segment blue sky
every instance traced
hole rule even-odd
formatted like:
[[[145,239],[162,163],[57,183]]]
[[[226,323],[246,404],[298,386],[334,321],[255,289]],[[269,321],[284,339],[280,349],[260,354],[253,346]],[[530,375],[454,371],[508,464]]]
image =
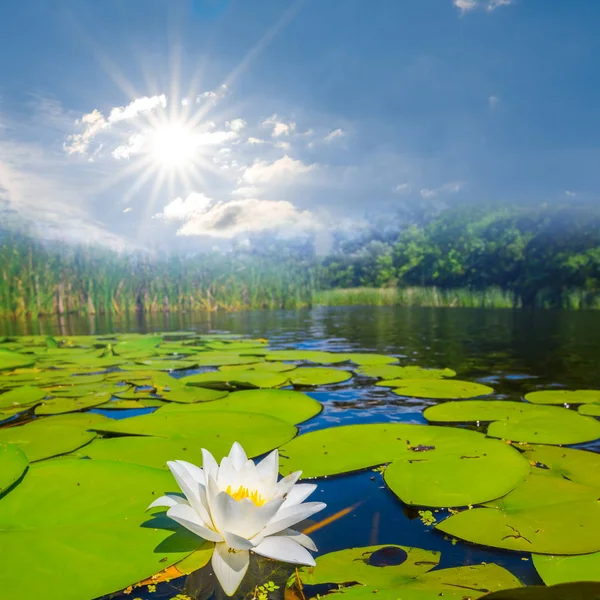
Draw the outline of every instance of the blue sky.
[[[161,0],[28,0],[0,3],[0,206],[34,223],[41,235],[127,247],[208,247],[253,233],[276,231],[284,235],[361,226],[366,217],[391,214],[404,203],[475,201],[559,202],[594,201],[600,186],[600,81],[598,77],[600,4],[591,0]]]

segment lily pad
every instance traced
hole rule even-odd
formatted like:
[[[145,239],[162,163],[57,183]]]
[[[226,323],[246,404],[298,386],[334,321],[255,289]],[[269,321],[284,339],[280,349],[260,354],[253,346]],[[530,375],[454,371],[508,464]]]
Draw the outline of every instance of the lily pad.
[[[600,403],[600,390],[545,390],[541,391],[535,391],[525,395],[525,400],[535,404],[577,404]]]
[[[569,555],[590,553],[600,550],[600,503],[598,503],[599,489],[578,484],[550,474],[537,468],[523,484],[504,497],[488,504],[484,507],[464,511],[450,517],[436,525],[437,529],[447,534],[470,542],[492,547],[543,554],[554,554]]]
[[[27,597],[49,600],[78,600],[103,596],[115,592],[147,577],[182,559],[196,548],[200,542],[178,528],[174,535],[172,529],[165,529],[158,518],[153,526],[150,514],[144,512],[150,500],[174,488],[172,477],[168,472],[137,465],[109,462],[64,459],[31,466],[22,483],[0,500],[0,546],[11,550],[3,553],[0,586],[4,598],[23,597],[23,566],[27,565]],[[36,560],[31,559],[34,548]]]
[[[287,372],[297,369],[295,364],[279,362],[262,362],[260,363],[253,363],[242,365],[225,365],[218,368],[222,371],[241,370],[255,370],[269,372],[276,372],[280,373]]]
[[[520,581],[509,572],[496,564],[485,564],[434,570],[439,561],[439,553],[413,548],[398,546],[371,546],[334,552],[317,558],[315,567],[308,568],[304,567],[298,571],[301,582],[305,585],[330,584],[361,584],[342,588],[327,596],[341,596],[353,598],[371,598],[375,595],[391,600],[436,600],[441,597],[453,600],[464,600],[467,596],[473,599],[482,597],[485,593],[521,586]],[[402,564],[379,567],[368,564],[370,560],[378,551],[395,549],[406,554],[406,559]],[[289,581],[294,582],[295,575]]]
[[[96,406],[96,408],[104,410],[126,410],[148,408],[159,408],[164,406],[167,404],[158,398],[143,398],[138,400],[130,399],[114,399],[100,405]]]
[[[523,456],[534,464],[549,470],[549,473],[576,483],[600,489],[600,454],[588,451],[542,445],[528,446]]]
[[[238,355],[232,352],[201,352],[193,356],[194,360],[199,366],[204,367],[228,365],[239,365],[255,363],[258,361],[257,357],[243,356]]]
[[[344,354],[338,354],[320,351],[300,350],[284,350],[282,351],[274,351],[266,354],[265,358],[269,361],[293,361],[310,362],[318,364],[334,364],[344,362],[348,360]]]
[[[556,409],[533,405],[523,402],[496,400],[466,400],[462,401],[452,401],[435,405],[424,410],[423,415],[429,422],[491,422],[499,420],[518,419],[524,416],[541,417],[553,413]]]
[[[289,373],[289,381],[296,386],[313,386],[337,384],[348,380],[352,378],[352,373],[336,369],[320,368],[307,368],[303,367]]]
[[[579,414],[583,415],[596,417],[600,417],[600,404],[587,404],[579,406],[578,410]]]
[[[162,413],[160,410],[152,414],[133,417],[116,421],[109,421],[93,428],[97,431],[112,433],[169,438],[194,438],[198,446],[211,447],[204,445],[214,439],[225,440],[229,447],[237,440],[250,453],[255,444],[266,451],[277,447],[293,438],[298,430],[292,425],[270,416],[252,413],[218,412],[216,406],[214,411],[182,411]]]
[[[55,387],[47,389],[46,394],[58,398],[84,398],[90,396],[96,396],[100,393],[111,395],[127,391],[128,387],[107,383],[109,384],[93,385],[94,384],[78,386],[80,385],[61,387]]]
[[[147,360],[136,360],[134,364],[123,364],[119,367],[124,370],[149,370],[166,371],[181,370],[194,368],[199,364],[194,360],[168,360],[151,359]]]
[[[45,400],[35,408],[35,415],[55,415],[65,413],[75,412],[101,405],[110,400],[111,394],[99,393],[78,398],[54,398]]]
[[[385,365],[397,363],[399,359],[395,357],[387,355],[372,353],[345,353],[340,356],[343,356],[347,362],[348,361],[358,365]]]
[[[168,405],[161,409],[159,414],[178,412],[225,411],[246,412],[270,415],[288,423],[295,424],[305,421],[319,413],[322,409],[321,404],[305,394],[299,392],[287,390],[246,390],[232,393],[226,398],[213,403],[207,403],[190,406]]]
[[[0,349],[0,371],[7,371],[19,368],[32,366],[35,362],[35,358],[31,356],[27,356],[22,354]]]
[[[254,371],[215,371],[191,375],[183,378],[179,381],[189,386],[196,386],[220,389],[245,388],[258,388],[260,389],[280,387],[288,383],[288,377],[284,374]]]
[[[576,556],[569,556],[533,555],[533,563],[537,571],[544,582],[548,586],[565,583],[585,581],[589,581],[600,582],[600,552]]]
[[[381,378],[386,380],[405,379],[436,379],[451,378],[456,376],[456,372],[448,368],[442,369],[429,369],[417,366],[407,366],[385,365],[381,366],[375,365],[361,367],[357,372],[361,375],[376,378]]]
[[[514,589],[496,592],[485,597],[485,600],[600,600],[600,584],[592,582],[577,582],[547,587],[545,586],[530,586],[518,589]]]
[[[25,385],[0,394],[0,409],[11,408],[16,408],[35,404],[42,400],[48,393],[38,387]]]
[[[0,443],[6,443],[16,445],[27,455],[28,459],[32,462],[59,455],[68,453],[88,443],[97,435],[77,426],[65,423],[50,424],[51,419],[39,419],[24,425],[0,429]]]
[[[281,448],[281,471],[284,475],[300,469],[307,478],[326,476],[355,471],[386,463],[392,463],[385,471],[386,483],[406,504],[437,507],[460,506],[494,499],[511,491],[523,481],[530,471],[529,463],[513,448],[472,431],[442,427],[390,423],[386,424],[353,425],[315,431],[299,436]]]
[[[442,399],[474,398],[494,393],[493,389],[485,385],[468,381],[436,379],[394,379],[396,380],[383,381],[376,383],[379,386],[396,388],[392,391],[401,396],[420,398]]]
[[[0,496],[17,481],[18,481],[28,467],[29,461],[25,453],[16,445],[0,443]]]

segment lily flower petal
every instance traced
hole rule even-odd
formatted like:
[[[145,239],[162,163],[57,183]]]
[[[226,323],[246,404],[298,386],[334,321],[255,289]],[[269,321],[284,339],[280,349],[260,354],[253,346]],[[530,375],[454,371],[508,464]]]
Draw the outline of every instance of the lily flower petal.
[[[272,536],[266,538],[257,546],[252,550],[256,553],[269,558],[295,564],[299,564],[313,566],[316,564],[313,558],[307,550],[291,538],[283,536]]]
[[[248,460],[247,456],[241,445],[237,442],[234,442],[231,449],[228,457],[235,470],[241,470],[244,465]]]
[[[297,484],[288,492],[283,506],[282,508],[286,508],[300,504],[317,489],[318,486],[315,484]]]
[[[198,483],[204,486],[206,485],[206,480],[205,475],[203,469],[189,462],[180,460],[176,460],[175,462],[188,472],[194,479]]]
[[[284,495],[288,493],[293,487],[301,476],[302,471],[298,471],[288,475],[279,481],[276,485],[276,495]]]
[[[273,484],[277,483],[279,459],[278,450],[276,449],[256,465],[257,476],[262,479],[267,484]]]
[[[249,563],[249,551],[236,551],[231,548],[225,543],[220,543],[215,545],[211,562],[213,570],[226,595],[231,596],[236,592],[240,584],[248,569]]]
[[[219,467],[213,455],[206,449],[202,449],[203,465],[203,470],[205,475],[206,481],[210,475],[216,479],[217,477]]]
[[[281,509],[275,516],[271,522],[267,525],[261,533],[261,535],[268,536],[288,528],[300,522],[325,508],[327,504],[316,502],[311,503],[303,504]]]
[[[250,539],[259,534],[266,525],[277,513],[280,509],[284,501],[284,498],[277,498],[261,506],[255,506],[250,499],[244,499],[236,503],[236,513],[231,522],[229,530],[245,538]]]
[[[222,533],[226,544],[235,550],[252,550],[255,544],[243,537],[237,535],[226,531]]]
[[[152,508],[159,507],[171,507],[180,504],[189,505],[187,499],[181,496],[173,494],[167,494],[157,499],[149,505],[147,510]]]
[[[303,546],[309,550],[316,552],[317,548],[311,538],[304,534],[293,529],[286,529],[279,533],[274,536],[283,536],[288,537]]]
[[[187,529],[205,540],[213,542],[222,542],[223,538],[221,534],[214,531],[209,528],[206,523],[202,522],[198,515],[191,506],[185,505],[177,505],[170,508],[167,512],[167,516],[174,520]]]

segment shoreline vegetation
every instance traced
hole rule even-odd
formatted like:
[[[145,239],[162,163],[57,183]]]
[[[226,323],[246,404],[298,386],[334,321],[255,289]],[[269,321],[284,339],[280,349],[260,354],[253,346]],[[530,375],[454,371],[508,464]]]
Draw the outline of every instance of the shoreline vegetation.
[[[336,306],[363,305],[422,307],[550,308],[581,310],[600,309],[600,206],[554,207],[543,206],[490,208],[466,206],[444,211],[434,216],[411,217],[405,225],[389,231],[374,227],[351,235],[335,232],[330,252],[325,256],[316,255],[314,240],[293,241],[264,236],[240,250],[170,256],[120,252],[92,246],[79,246],[39,240],[26,234],[0,230],[0,318],[33,318],[60,315],[78,316],[236,311],[251,309],[298,309],[317,305]]]

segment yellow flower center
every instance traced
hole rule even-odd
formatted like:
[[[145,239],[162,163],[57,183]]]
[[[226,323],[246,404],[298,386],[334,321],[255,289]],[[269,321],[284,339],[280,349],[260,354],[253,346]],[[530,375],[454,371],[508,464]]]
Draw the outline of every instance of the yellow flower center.
[[[266,499],[257,491],[252,491],[246,487],[240,486],[236,492],[232,490],[231,486],[227,486],[229,487],[224,491],[229,495],[237,501],[247,498],[251,500],[256,506],[262,506],[266,503]]]

